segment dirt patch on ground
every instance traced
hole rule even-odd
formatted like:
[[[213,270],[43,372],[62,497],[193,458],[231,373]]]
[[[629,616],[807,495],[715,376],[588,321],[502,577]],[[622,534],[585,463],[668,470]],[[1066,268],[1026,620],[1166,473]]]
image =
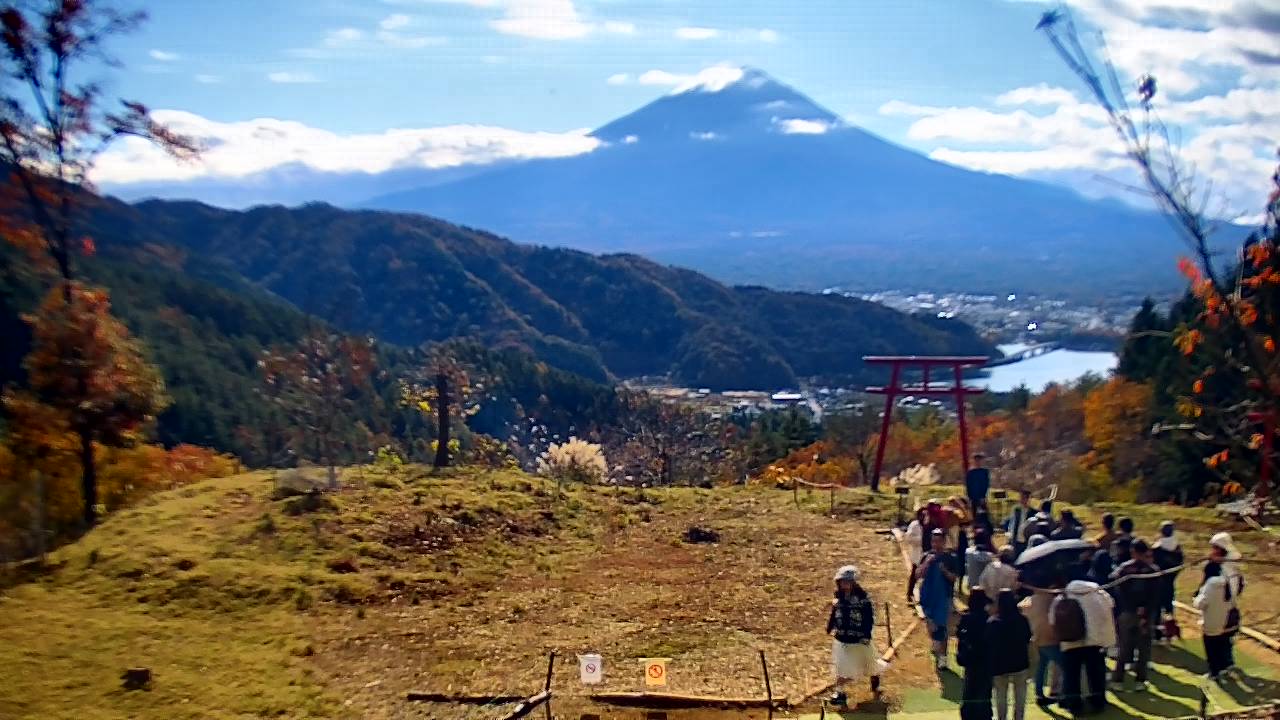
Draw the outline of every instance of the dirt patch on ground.
[[[790,494],[761,489],[719,491],[702,494],[684,490],[649,491],[655,501],[643,522],[605,536],[585,552],[563,556],[541,570],[533,554],[496,577],[493,589],[442,599],[434,606],[406,607],[362,619],[336,617],[322,629],[317,662],[342,687],[348,706],[366,718],[479,717],[474,708],[416,708],[403,702],[404,693],[412,689],[480,693],[536,692],[545,678],[547,654],[554,650],[560,659],[553,677],[563,707],[589,690],[579,682],[576,654],[594,652],[605,656],[605,680],[599,691],[643,690],[640,658],[669,657],[669,691],[724,696],[763,696],[765,691],[758,650],[766,650],[774,695],[797,699],[829,683],[829,641],[824,633],[834,569],[849,562],[861,567],[866,586],[878,602],[892,601],[892,623],[900,634],[914,616],[904,602],[906,573],[896,545],[866,522],[819,514],[816,501],[796,508]],[[918,673],[930,673],[926,653],[909,646],[884,679],[890,705],[899,697],[896,688],[919,683]],[[721,536],[718,543],[689,544],[682,537],[691,525],[713,529]],[[880,649],[889,647],[883,616],[876,630]],[[870,506],[861,514],[874,517],[877,511]]]

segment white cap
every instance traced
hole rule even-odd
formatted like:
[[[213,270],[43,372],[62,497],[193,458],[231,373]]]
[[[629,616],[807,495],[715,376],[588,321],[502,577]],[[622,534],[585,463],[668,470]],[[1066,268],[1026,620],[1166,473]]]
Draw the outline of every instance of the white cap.
[[[1238,560],[1242,557],[1235,545],[1229,533],[1225,532],[1219,532],[1212,537],[1210,541],[1211,545],[1224,551],[1227,560]]]
[[[858,569],[852,565],[846,565],[839,568],[835,574],[834,579],[836,581],[840,581],[844,580],[857,582],[860,576]]]

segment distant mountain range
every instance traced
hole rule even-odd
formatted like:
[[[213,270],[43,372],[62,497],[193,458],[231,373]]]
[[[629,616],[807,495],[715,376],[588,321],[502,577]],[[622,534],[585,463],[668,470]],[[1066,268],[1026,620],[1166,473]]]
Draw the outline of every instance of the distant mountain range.
[[[303,198],[430,215],[495,231],[521,242],[605,252],[630,252],[696,269],[723,281],[786,288],[912,289],[1044,292],[1085,297],[1109,294],[1117,289],[1158,290],[1179,288],[1173,261],[1180,248],[1165,219],[1117,201],[1091,200],[1061,186],[962,169],[932,160],[854,127],[808,98],[758,70],[745,70],[737,81],[721,86],[691,88],[662,98],[593,132],[602,146],[582,155],[440,171],[401,169],[377,175],[328,175],[299,167],[280,168],[243,180],[208,180],[107,188],[128,197],[188,195],[231,205],[260,201],[295,203]]]
[[[798,378],[867,379],[862,355],[890,353],[995,353],[992,347],[961,322],[906,315],[873,303],[839,296],[773,291],[757,287],[727,287],[696,272],[661,265],[633,255],[597,256],[578,251],[519,245],[496,236],[417,215],[345,210],[318,203],[290,209],[274,205],[235,212],[193,202],[149,201],[133,205],[107,199],[96,203],[87,230],[107,253],[142,257],[152,264],[160,257],[168,271],[192,274],[228,287],[264,289],[302,310],[353,332],[367,332],[402,347],[462,337],[479,339],[494,347],[523,347],[554,366],[597,380],[668,374],[681,383],[720,389],[773,389],[795,385]]]

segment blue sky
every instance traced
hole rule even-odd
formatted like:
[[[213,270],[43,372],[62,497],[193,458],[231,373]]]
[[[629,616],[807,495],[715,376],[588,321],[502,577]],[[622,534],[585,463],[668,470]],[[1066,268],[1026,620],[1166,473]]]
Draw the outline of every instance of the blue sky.
[[[748,0],[153,0],[134,4],[151,15],[141,31],[118,40],[113,48],[126,69],[113,78],[113,89],[161,111],[173,124],[221,147],[201,168],[176,170],[155,154],[130,142],[106,158],[97,177],[106,182],[252,173],[286,156],[321,169],[387,169],[405,147],[431,147],[419,156],[443,165],[585,151],[579,134],[633,110],[708,67],[749,65],[763,69],[857,125],[948,162],[986,170],[1046,178],[1104,195],[1116,189],[1095,182],[1098,175],[1123,172],[1122,163],[1079,89],[1033,26],[1046,4],[1025,0]],[[1150,71],[1160,80],[1170,117],[1184,129],[1185,151],[1222,193],[1227,215],[1248,215],[1266,189],[1280,128],[1280,0],[1070,0],[1071,8],[1087,27],[1105,32],[1117,64],[1127,78]],[[249,143],[266,126],[268,122],[281,158]]]

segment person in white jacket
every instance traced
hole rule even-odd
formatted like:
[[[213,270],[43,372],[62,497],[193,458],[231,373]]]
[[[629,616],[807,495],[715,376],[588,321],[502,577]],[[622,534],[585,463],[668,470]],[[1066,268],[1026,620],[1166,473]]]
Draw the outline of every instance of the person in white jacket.
[[[1217,681],[1232,665],[1232,628],[1228,627],[1230,611],[1236,602],[1230,585],[1223,573],[1222,564],[1212,560],[1204,567],[1204,579],[1193,601],[1194,607],[1201,611],[1201,625],[1206,658],[1208,665],[1208,676]]]
[[[1084,580],[1074,580],[1067,584],[1063,595],[1056,598],[1050,608],[1050,623],[1060,635],[1064,634],[1058,623],[1059,605],[1070,599],[1078,603],[1084,619],[1084,636],[1078,640],[1060,642],[1063,658],[1063,707],[1077,715],[1086,709],[1099,713],[1106,708],[1106,669],[1104,649],[1116,644],[1117,638],[1113,612],[1114,602],[1110,595],[1096,583]],[[1082,696],[1081,677],[1082,669],[1087,677],[1089,691],[1087,696]]]
[[[917,581],[917,573],[923,554],[923,525],[922,521],[924,509],[920,508],[905,531],[902,538],[911,566],[911,571],[908,578],[907,595],[908,604],[915,604],[915,588]]]

